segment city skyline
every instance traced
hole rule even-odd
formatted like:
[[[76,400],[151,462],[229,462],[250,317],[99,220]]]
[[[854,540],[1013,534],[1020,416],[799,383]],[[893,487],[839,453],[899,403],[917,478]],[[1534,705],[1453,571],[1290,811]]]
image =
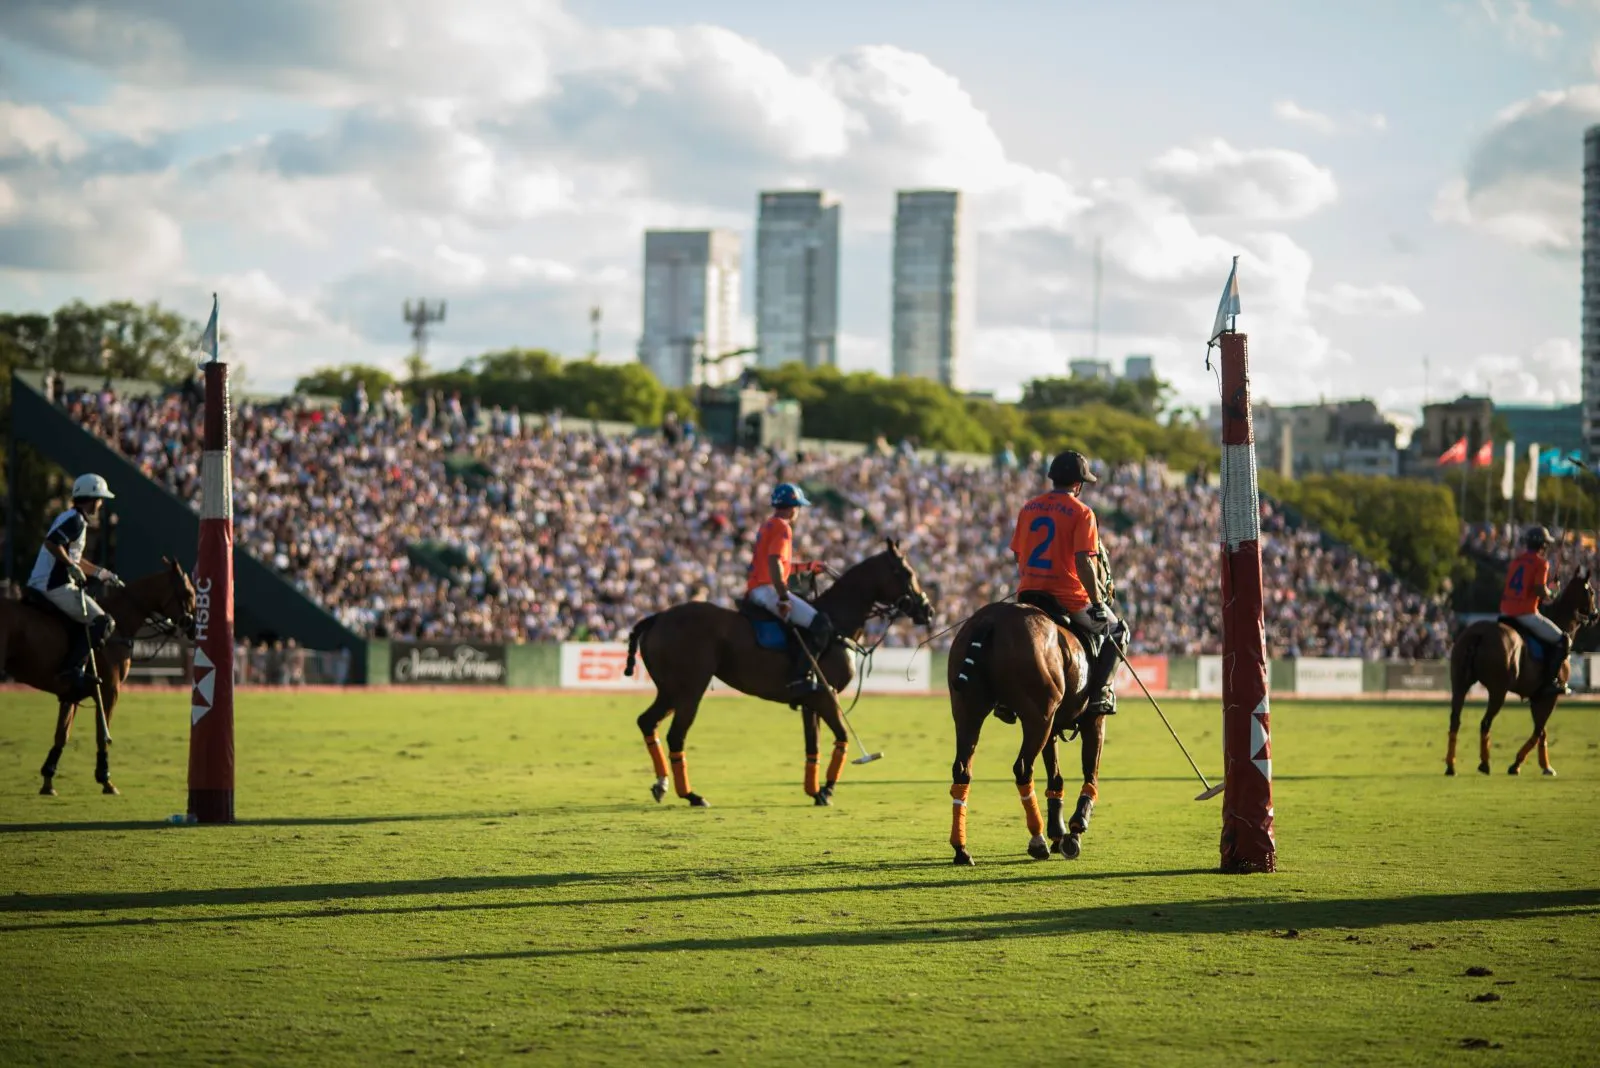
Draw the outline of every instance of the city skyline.
[[[969,354],[975,276],[970,223],[959,190],[901,190],[896,193],[892,273],[891,374],[931,379],[956,389],[964,384],[961,363]]]
[[[262,386],[283,386],[317,366],[355,361],[398,366],[409,346],[398,306],[408,296],[448,300],[451,318],[431,339],[436,366],[512,344],[586,353],[590,307],[604,309],[603,360],[636,359],[645,285],[638,240],[644,228],[729,228],[756,248],[750,197],[759,190],[827,189],[841,199],[837,359],[841,369],[891,370],[892,290],[873,273],[891,260],[894,188],[962,188],[978,222],[976,318],[967,386],[1013,397],[1021,382],[1092,353],[1094,246],[1103,247],[1100,352],[1148,352],[1184,402],[1204,405],[1217,388],[1203,366],[1203,337],[1234,254],[1259,395],[1287,404],[1367,383],[1384,409],[1418,410],[1424,397],[1490,392],[1511,402],[1579,400],[1583,131],[1600,120],[1600,8],[1573,0],[1491,0],[1433,7],[1358,0],[1334,9],[1225,0],[1204,10],[1146,0],[1098,7],[1007,3],[979,13],[888,0],[868,8],[819,1],[801,11],[706,2],[488,0],[469,7],[349,0],[334,21],[297,6],[171,8],[151,0],[79,0],[69,20],[45,3],[0,6],[0,308],[45,311],[72,300],[153,300],[200,320],[218,291],[230,358]],[[1191,76],[1195,42],[1227,25],[1231,62],[1205,80]],[[745,270],[737,335],[754,339],[755,271]],[[1117,41],[1063,63],[1055,41]]]
[[[742,268],[740,236],[730,230],[713,228],[700,230],[645,230],[644,238],[643,300],[638,358],[665,385],[673,389],[701,383],[718,384],[736,370],[714,359],[736,347]]]
[[[838,199],[818,190],[797,191],[764,191],[759,194],[755,291],[755,324],[759,366],[771,368],[793,361],[812,367],[837,365],[837,336],[839,285],[839,232],[841,205]]]

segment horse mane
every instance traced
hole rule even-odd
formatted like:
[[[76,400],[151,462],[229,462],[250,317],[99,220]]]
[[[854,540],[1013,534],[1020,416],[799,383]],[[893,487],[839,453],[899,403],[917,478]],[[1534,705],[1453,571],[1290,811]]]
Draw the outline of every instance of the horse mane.
[[[827,613],[841,631],[854,633],[864,626],[867,613],[873,606],[874,596],[862,589],[873,567],[880,566],[883,559],[900,555],[891,541],[890,546],[847,567],[827,589],[819,594],[815,600],[816,607]]]

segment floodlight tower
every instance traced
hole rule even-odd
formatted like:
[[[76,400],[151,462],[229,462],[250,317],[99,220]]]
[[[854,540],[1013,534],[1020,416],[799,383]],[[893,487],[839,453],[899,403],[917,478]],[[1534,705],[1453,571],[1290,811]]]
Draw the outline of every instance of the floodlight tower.
[[[414,345],[414,354],[419,360],[425,355],[429,328],[433,323],[444,322],[446,314],[446,304],[443,300],[432,303],[423,298],[415,301],[407,300],[403,306],[403,320],[411,325],[411,334]]]

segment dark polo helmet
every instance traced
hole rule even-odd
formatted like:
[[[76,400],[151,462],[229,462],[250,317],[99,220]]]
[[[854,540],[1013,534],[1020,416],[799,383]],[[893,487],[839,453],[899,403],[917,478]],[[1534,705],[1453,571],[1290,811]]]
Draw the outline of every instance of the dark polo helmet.
[[[1048,477],[1053,484],[1063,486],[1079,483],[1093,483],[1098,481],[1097,477],[1091,472],[1087,458],[1077,451],[1069,450],[1057,455],[1052,461],[1048,470]]]
[[[1529,527],[1525,532],[1523,539],[1524,544],[1527,548],[1535,550],[1542,548],[1550,544],[1553,539],[1548,529],[1541,525]]]

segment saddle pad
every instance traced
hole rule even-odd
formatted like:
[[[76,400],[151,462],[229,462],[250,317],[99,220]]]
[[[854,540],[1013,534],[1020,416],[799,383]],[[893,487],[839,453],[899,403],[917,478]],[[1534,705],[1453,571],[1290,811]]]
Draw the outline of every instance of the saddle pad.
[[[783,651],[787,649],[788,643],[788,637],[785,627],[778,621],[756,621],[752,620],[758,646],[764,649],[776,651]]]

